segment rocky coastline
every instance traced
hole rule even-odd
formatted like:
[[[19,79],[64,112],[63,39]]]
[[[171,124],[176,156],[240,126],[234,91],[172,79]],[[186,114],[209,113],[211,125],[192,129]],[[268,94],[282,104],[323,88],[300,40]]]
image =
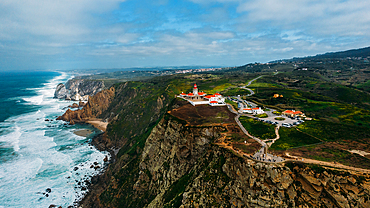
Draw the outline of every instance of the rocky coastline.
[[[106,157],[104,160],[104,164],[95,164],[89,168],[96,169],[100,173],[90,178],[91,181],[84,180],[78,184],[82,190],[89,190],[91,185],[95,183],[99,180],[100,175],[108,168],[109,164],[114,163],[116,157],[117,151],[113,149],[109,142],[107,142],[106,129],[108,122],[105,122],[98,116],[107,109],[115,95],[115,91],[114,87],[109,89],[101,90],[91,97],[86,103],[79,100],[79,104],[75,103],[71,104],[63,115],[59,116],[56,120],[62,120],[67,122],[71,125],[78,123],[88,123],[94,126],[102,132],[94,136],[89,143],[89,144],[93,146],[100,151],[105,151],[109,152],[110,158]],[[75,205],[80,203],[78,200],[73,203]],[[79,169],[76,166],[74,170]],[[77,109],[75,110],[70,110],[72,108]],[[85,176],[88,178],[90,176]]]

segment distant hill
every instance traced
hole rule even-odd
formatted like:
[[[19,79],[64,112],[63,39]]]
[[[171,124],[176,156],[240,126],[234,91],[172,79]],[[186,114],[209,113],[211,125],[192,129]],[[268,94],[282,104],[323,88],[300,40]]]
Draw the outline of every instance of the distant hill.
[[[306,58],[315,59],[339,58],[356,57],[360,57],[365,58],[370,57],[370,47],[364,47],[366,48],[354,49],[353,49],[345,51],[335,52],[331,52],[323,54],[319,54],[315,56],[310,57],[306,57]],[[303,59],[305,59],[304,57]]]
[[[324,59],[344,59],[348,57],[357,57],[366,58],[370,57],[370,47],[364,47],[366,48],[354,49],[344,51],[336,52],[330,52],[323,54],[319,54],[314,56],[300,57],[295,57],[291,59],[277,60],[269,62],[270,63],[278,63],[282,61],[288,62],[295,61],[315,60]]]

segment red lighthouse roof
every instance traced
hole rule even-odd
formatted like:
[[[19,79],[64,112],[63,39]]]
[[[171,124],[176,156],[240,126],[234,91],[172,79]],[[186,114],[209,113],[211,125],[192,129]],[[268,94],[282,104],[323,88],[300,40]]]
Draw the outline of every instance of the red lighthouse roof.
[[[197,89],[197,85],[195,83],[194,85],[194,89]]]

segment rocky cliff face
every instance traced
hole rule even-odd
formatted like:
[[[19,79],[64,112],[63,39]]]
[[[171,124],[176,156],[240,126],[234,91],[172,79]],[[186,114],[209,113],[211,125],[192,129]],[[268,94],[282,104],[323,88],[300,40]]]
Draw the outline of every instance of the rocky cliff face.
[[[116,88],[112,87],[110,89],[104,90],[91,97],[87,103],[83,108],[79,110],[73,111],[69,109],[61,116],[56,120],[62,120],[74,123],[75,122],[81,122],[86,120],[86,119],[99,117],[108,107],[114,98],[115,94],[115,89]]]
[[[236,156],[231,152],[212,143],[224,130],[222,127],[190,126],[167,114],[152,131],[144,144],[132,144],[127,150],[120,153],[118,161],[100,179],[93,188],[93,192],[82,202],[82,207],[370,207],[370,176],[349,173],[296,163],[280,164],[265,164]]]
[[[56,89],[54,94],[54,98],[63,99],[65,99],[70,100],[68,99],[77,100],[88,100],[86,99],[88,96],[92,96],[104,89],[104,82],[102,81],[87,80],[81,79],[69,79],[65,85],[61,83],[59,84],[58,85]]]

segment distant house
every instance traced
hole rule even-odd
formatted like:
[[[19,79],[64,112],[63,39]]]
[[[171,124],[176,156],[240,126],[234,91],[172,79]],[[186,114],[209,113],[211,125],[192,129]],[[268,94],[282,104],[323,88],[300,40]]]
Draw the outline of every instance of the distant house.
[[[259,107],[257,108],[252,108],[252,113],[255,114],[262,114],[265,112]]]
[[[273,96],[274,98],[278,98],[281,97],[282,99],[283,95],[275,94]]]
[[[290,117],[299,117],[297,116],[302,117],[304,116],[304,113],[300,111],[290,110],[284,110],[286,111],[282,112],[282,116],[283,115]]]

